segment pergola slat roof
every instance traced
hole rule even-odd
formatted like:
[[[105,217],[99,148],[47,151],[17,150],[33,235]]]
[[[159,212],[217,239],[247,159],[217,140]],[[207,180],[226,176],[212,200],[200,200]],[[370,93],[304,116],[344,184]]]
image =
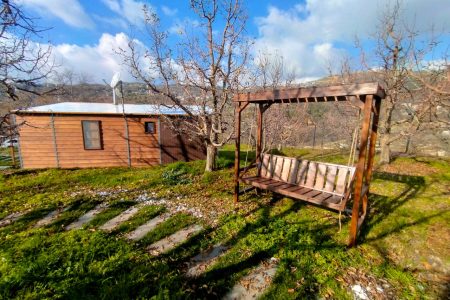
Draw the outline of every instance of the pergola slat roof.
[[[234,102],[264,103],[297,102],[314,102],[337,101],[348,101],[352,98],[361,96],[372,95],[381,99],[385,98],[385,92],[381,86],[375,82],[373,83],[366,83],[330,86],[324,87],[312,87],[294,88],[278,89],[267,91],[240,93],[234,96]]]

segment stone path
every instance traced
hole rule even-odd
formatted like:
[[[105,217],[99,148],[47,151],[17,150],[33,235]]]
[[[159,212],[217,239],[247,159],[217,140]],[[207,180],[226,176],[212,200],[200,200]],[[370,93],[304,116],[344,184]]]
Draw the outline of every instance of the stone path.
[[[1,220],[0,221],[0,228],[8,225],[16,221],[22,217],[24,215],[29,212],[29,210],[25,210],[27,211],[19,212],[12,213]]]
[[[276,273],[277,269],[277,260],[273,258],[271,260],[265,261],[262,263],[246,276],[240,280],[224,298],[224,299],[228,300],[241,299],[239,300],[255,299],[260,297],[270,285]]]
[[[146,205],[147,204],[139,204],[131,207],[126,210],[117,216],[103,224],[99,229],[107,231],[111,231],[115,229],[117,226],[126,221],[130,219],[139,212],[140,209]]]
[[[93,209],[89,211],[84,215],[78,218],[78,220],[70,224],[65,228],[66,230],[79,229],[92,220],[93,220],[96,215],[104,211],[108,208],[109,204],[102,203],[98,205]]]
[[[192,277],[196,277],[200,275],[205,272],[205,270],[214,264],[220,256],[224,255],[229,248],[229,247],[221,245],[216,245],[205,252],[199,254],[192,258],[188,266],[188,269],[185,276]]]
[[[172,216],[172,213],[167,213],[160,215],[152,219],[146,223],[140,226],[133,231],[125,235],[126,238],[136,241],[142,239],[145,235],[156,227],[160,224],[165,221]]]
[[[178,231],[171,235],[163,239],[158,241],[147,247],[149,253],[156,256],[163,253],[167,252],[180,244],[184,242],[192,236],[204,229],[201,225],[194,224]]]
[[[276,274],[278,262],[274,257],[269,260],[264,261],[243,278],[225,295],[224,299],[255,299],[260,297],[271,284]],[[152,255],[156,256],[169,251],[186,241],[203,230],[201,225],[195,224],[184,228],[158,241],[147,247],[148,252]],[[188,268],[185,274],[188,277],[195,277],[200,275],[217,262],[218,258],[225,254],[230,247],[218,244],[207,250],[193,257],[187,264]],[[166,221],[173,216],[174,212],[167,212],[152,219],[125,235],[126,239],[137,241],[144,237],[162,223]],[[138,213],[141,208],[149,203],[141,203],[133,206],[124,211],[120,214],[103,224],[100,229],[106,231],[111,231],[124,222],[130,219]],[[67,230],[83,228],[82,227],[108,208],[108,204],[102,203],[86,213],[65,228]],[[55,210],[49,213],[34,225],[35,228],[45,226],[56,220],[63,212],[68,210],[71,207],[66,207]],[[12,213],[0,221],[0,227],[8,225],[19,219],[29,211]]]
[[[68,206],[64,208],[59,208],[53,211],[48,214],[42,219],[37,222],[34,226],[34,228],[37,228],[49,225],[51,223],[57,219],[62,213],[70,209],[71,206]]]

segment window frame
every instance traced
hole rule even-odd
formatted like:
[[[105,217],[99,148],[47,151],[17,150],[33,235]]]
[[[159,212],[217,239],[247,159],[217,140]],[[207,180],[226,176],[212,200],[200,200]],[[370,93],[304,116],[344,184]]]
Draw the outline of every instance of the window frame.
[[[98,120],[81,120],[82,131],[83,143],[84,150],[103,150],[103,144],[102,125],[102,121]],[[99,147],[92,148],[88,148],[86,144],[85,131],[85,122],[96,123],[98,124],[99,138]]]
[[[154,121],[145,121],[144,124],[144,130],[145,134],[156,134],[156,122]],[[153,123],[153,132],[151,132],[147,131],[147,124],[150,124],[148,123]]]

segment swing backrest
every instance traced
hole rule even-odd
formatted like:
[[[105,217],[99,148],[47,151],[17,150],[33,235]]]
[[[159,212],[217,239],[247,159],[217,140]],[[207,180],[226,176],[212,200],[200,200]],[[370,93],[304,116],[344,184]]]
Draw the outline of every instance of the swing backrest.
[[[264,178],[271,179],[309,188],[334,194],[339,196],[343,196],[351,184],[355,171],[355,167],[319,162],[305,160],[301,160],[294,158],[276,155],[266,154],[262,154],[262,163],[260,167],[260,176]]]

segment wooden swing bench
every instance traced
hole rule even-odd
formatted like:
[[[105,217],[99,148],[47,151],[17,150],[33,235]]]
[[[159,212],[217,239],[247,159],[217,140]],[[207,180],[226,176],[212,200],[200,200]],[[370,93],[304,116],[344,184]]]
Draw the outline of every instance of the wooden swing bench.
[[[368,196],[374,160],[381,100],[385,98],[385,91],[376,83],[370,83],[352,84],[323,87],[311,87],[278,89],[255,92],[240,93],[234,96],[235,108],[235,138],[236,148],[235,152],[234,195],[234,202],[238,203],[241,192],[239,185],[243,183],[259,189],[267,190],[321,207],[340,212],[351,212],[351,217],[349,237],[349,246],[355,246],[359,230],[367,215],[368,209]],[[352,167],[266,154],[262,154],[263,114],[272,104],[284,104],[316,102],[336,102],[347,101],[358,107],[362,113],[362,120],[358,158],[356,167]],[[241,169],[240,161],[241,114],[249,104],[257,104],[256,158],[256,162]],[[248,170],[257,166],[256,176],[251,176],[246,174]],[[346,206],[350,199],[352,200],[351,211]]]
[[[256,188],[267,190],[295,199],[305,201],[311,204],[342,212],[346,210],[346,204],[350,197],[352,185],[356,168],[340,165],[305,160],[301,160],[294,158],[268,154],[262,154],[262,162],[259,166],[253,165],[253,167],[258,167],[258,176],[245,176],[244,172],[240,178],[240,182],[250,185]]]

